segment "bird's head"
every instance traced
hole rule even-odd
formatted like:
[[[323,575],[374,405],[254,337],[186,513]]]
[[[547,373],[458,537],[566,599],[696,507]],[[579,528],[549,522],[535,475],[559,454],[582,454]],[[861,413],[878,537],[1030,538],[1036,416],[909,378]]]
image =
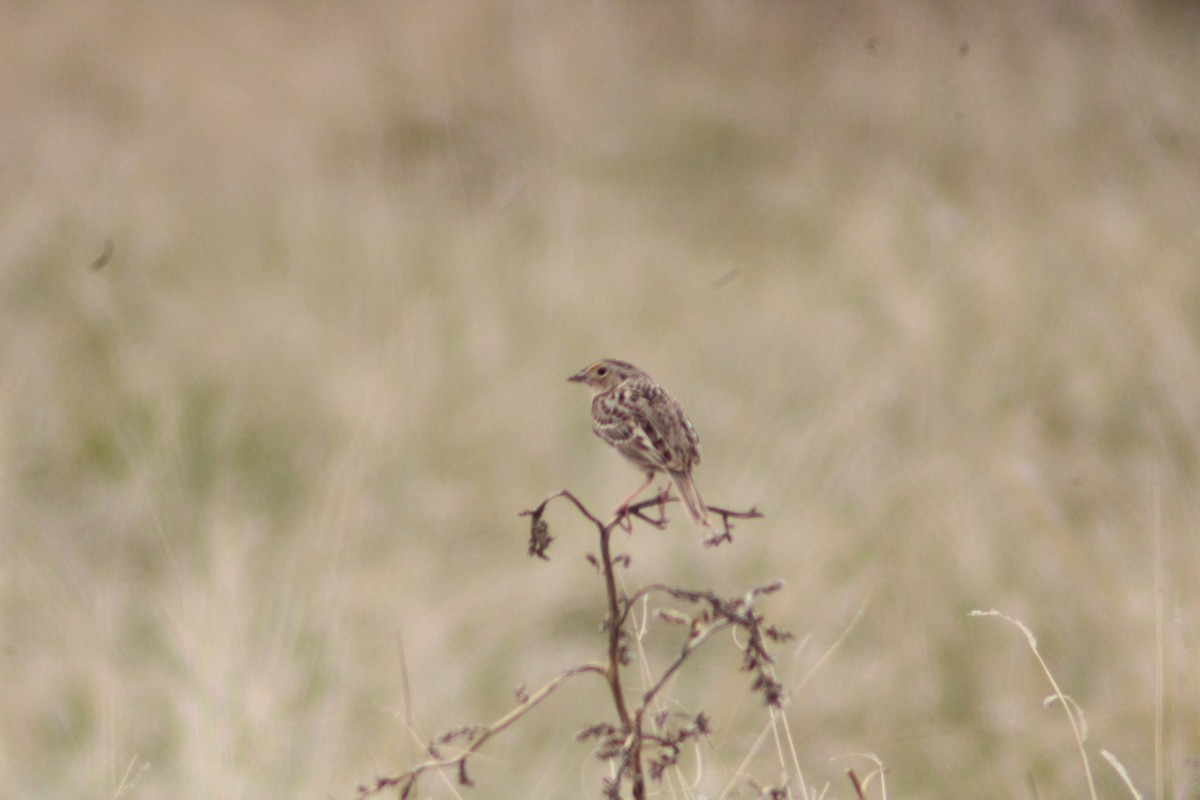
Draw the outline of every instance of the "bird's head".
[[[589,365],[568,378],[569,381],[582,383],[592,389],[594,393],[605,392],[629,378],[646,376],[644,372],[631,363],[614,359],[601,359]]]

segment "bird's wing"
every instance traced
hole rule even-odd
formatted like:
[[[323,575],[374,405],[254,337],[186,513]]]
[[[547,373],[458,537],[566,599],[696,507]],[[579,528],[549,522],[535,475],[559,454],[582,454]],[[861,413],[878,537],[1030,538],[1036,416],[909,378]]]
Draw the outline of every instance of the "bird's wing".
[[[686,473],[699,462],[698,437],[679,405],[664,389],[654,383],[635,383],[629,387],[627,401],[645,447],[654,453],[656,461],[663,469]]]
[[[599,395],[593,400],[593,428],[596,435],[611,446],[620,447],[631,443],[636,437],[637,427],[629,410],[623,407],[615,396]]]
[[[644,404],[636,399],[636,392],[631,392],[629,385],[622,385],[608,392],[596,396],[593,401],[593,428],[597,436],[613,447],[627,459],[643,470],[654,472],[666,469],[667,464],[662,451],[655,443],[661,443],[661,438],[652,425],[647,424]]]

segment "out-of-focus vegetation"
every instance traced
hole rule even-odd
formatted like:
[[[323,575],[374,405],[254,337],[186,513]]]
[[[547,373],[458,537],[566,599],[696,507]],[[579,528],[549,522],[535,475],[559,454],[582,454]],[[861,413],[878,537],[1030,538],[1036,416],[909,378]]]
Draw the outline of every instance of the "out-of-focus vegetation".
[[[807,780],[848,798],[845,770],[868,750],[887,763],[890,797],[1081,797],[1085,786],[1073,738],[1020,634],[968,611],[996,607],[1030,625],[1061,685],[1087,714],[1090,753],[1103,797],[1128,794],[1097,752],[1111,750],[1150,797],[1160,756],[1169,797],[1200,797],[1200,494],[1200,16],[1190,3],[506,3],[9,3],[0,14],[0,776],[1,797],[349,797],[358,783],[412,764],[428,734],[502,714],[518,681],[532,686],[598,653],[601,590],[583,556],[593,544],[563,517],[550,565],[527,559],[520,511],[566,485],[596,504],[615,503],[638,477],[590,435],[584,394],[564,378],[596,356],[622,356],[646,368],[683,402],[705,442],[698,482],[710,503],[766,511],[729,546],[705,550],[686,521],[628,539],[630,582],[662,580],[727,592],[782,577],[769,613],[799,636],[777,667],[792,691],[787,711]],[[595,795],[601,767],[571,735],[603,713],[602,699],[579,684],[490,745],[469,797]],[[731,781],[763,722],[742,676],[720,652],[674,687],[680,706],[710,712],[715,732],[694,772],[708,797]],[[772,752],[746,767],[765,785],[781,773]],[[1156,750],[1156,687],[1165,708]]]

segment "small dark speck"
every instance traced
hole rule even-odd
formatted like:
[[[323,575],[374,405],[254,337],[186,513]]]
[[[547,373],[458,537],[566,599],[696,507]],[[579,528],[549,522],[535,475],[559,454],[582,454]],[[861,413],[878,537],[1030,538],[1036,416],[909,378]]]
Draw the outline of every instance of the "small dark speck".
[[[880,37],[877,35],[868,37],[863,45],[867,53],[872,56],[876,55],[880,41]]]
[[[963,58],[968,57],[970,50],[970,46],[968,42],[964,40],[964,41],[960,43],[958,50],[958,55]]]
[[[111,260],[114,253],[114,243],[112,237],[106,237],[103,244],[103,248],[100,254],[88,267],[93,271],[98,271],[107,265]]]
[[[712,282],[713,289],[721,289],[734,280],[740,277],[741,273],[741,268],[736,267],[727,271]]]

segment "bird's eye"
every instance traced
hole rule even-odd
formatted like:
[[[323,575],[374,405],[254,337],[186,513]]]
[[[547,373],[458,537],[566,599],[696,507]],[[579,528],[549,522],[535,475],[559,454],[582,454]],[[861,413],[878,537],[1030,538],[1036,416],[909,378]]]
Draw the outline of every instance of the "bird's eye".
[[[608,373],[608,369],[609,368],[602,366],[596,369],[596,375],[599,377],[604,377]]]

